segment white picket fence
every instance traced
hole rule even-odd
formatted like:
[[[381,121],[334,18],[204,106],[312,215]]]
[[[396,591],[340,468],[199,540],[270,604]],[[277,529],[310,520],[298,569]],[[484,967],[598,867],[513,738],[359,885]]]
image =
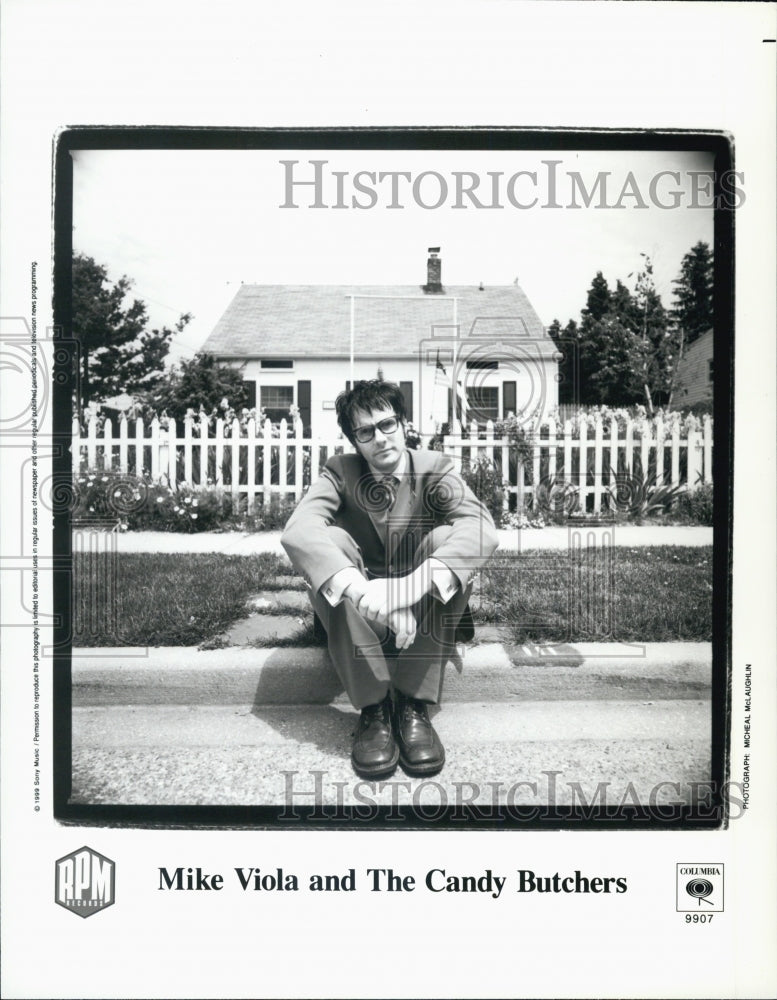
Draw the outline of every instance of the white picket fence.
[[[100,430],[97,418],[91,418],[85,438],[76,419],[73,423],[73,452],[75,469],[110,469],[132,474],[149,473],[153,480],[196,487],[219,486],[231,492],[237,504],[244,496],[249,510],[269,502],[273,495],[289,496],[299,500],[331,454],[354,451],[345,438],[304,438],[301,421],[291,428],[285,420],[275,426],[268,420],[261,430],[250,420],[243,429],[237,419],[229,426],[219,418],[212,427],[207,420],[185,420],[180,437],[175,422],[120,420],[116,435],[109,419]],[[443,450],[452,456],[457,467],[485,458],[495,466],[504,482],[506,507],[512,495],[519,507],[538,505],[538,483],[561,478],[577,492],[580,510],[599,511],[612,483],[612,471],[654,472],[656,484],[693,488],[702,483],[712,483],[712,420],[706,416],[701,427],[682,436],[678,421],[666,426],[660,419],[611,424],[607,433],[598,419],[591,434],[583,421],[576,436],[569,420],[558,434],[555,423],[543,424],[532,441],[532,461],[518,462],[510,458],[510,441],[495,437],[491,421],[483,427],[473,423],[468,436],[448,436],[443,439]]]

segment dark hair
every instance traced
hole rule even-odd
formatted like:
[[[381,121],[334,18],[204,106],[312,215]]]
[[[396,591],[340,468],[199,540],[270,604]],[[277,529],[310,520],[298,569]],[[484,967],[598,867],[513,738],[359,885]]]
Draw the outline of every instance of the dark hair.
[[[356,409],[368,412],[377,409],[391,408],[399,420],[406,421],[406,411],[404,397],[397,384],[375,379],[356,381],[351,391],[341,391],[335,402],[338,424],[351,444],[355,444],[353,419]]]

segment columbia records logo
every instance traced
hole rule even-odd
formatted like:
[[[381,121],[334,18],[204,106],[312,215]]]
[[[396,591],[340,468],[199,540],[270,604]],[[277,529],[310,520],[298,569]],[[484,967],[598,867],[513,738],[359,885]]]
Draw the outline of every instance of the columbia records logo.
[[[677,863],[676,887],[677,911],[699,913],[722,912],[724,908],[724,865],[720,863]]]
[[[84,847],[57,860],[55,866],[55,901],[60,905],[84,918],[88,917],[113,904],[115,900],[115,862],[88,847]]]

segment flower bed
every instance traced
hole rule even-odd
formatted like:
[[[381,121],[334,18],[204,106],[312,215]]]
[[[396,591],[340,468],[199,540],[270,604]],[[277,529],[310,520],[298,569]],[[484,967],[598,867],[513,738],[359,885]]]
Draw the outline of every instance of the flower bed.
[[[283,527],[295,505],[293,499],[274,494],[267,505],[252,513],[247,512],[244,497],[242,503],[236,501],[231,492],[215,486],[193,487],[183,482],[174,487],[164,481],[154,481],[147,474],[140,476],[115,471],[93,470],[82,473],[74,479],[71,515],[73,521],[113,521],[120,531],[136,530],[191,533],[219,530],[250,531],[273,530]]]

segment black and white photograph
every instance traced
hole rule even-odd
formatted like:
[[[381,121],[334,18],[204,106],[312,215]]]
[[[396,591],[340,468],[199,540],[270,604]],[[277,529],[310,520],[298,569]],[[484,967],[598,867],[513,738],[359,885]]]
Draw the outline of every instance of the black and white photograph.
[[[775,4],[501,0],[272,5],[259,2],[7,0],[0,13],[0,652],[3,996],[11,998],[434,997],[773,997],[775,962],[775,515]]]
[[[570,817],[655,821],[727,820],[720,795],[724,746],[719,740],[725,703],[727,574],[713,575],[715,546],[726,566],[727,491],[714,540],[715,474],[727,477],[731,384],[717,378],[722,427],[715,419],[715,329],[723,374],[731,367],[730,220],[744,194],[723,136],[675,136],[676,149],[643,149],[631,138],[556,134],[372,133],[333,149],[144,149],[135,135],[113,137],[131,148],[94,149],[92,135],[63,135],[72,175],[72,248],[58,243],[58,265],[72,286],[68,342],[72,343],[72,697],[70,806],[270,806],[255,817],[297,823],[306,816],[454,825]],[[248,132],[239,143],[284,141]],[[294,137],[321,146],[327,136]],[[720,628],[713,644],[713,599]]]

